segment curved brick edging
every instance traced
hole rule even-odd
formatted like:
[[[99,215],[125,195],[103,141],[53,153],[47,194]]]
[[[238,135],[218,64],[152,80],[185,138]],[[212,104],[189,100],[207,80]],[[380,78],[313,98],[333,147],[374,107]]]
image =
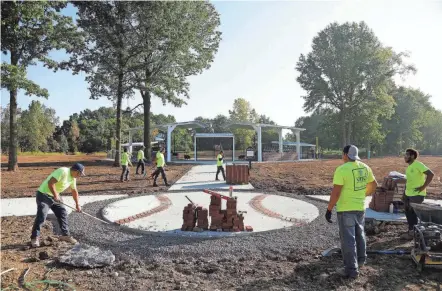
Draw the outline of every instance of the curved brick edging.
[[[277,218],[285,221],[289,221],[293,223],[294,225],[299,226],[304,225],[307,223],[305,222],[295,218],[284,217],[284,216],[278,213],[272,211],[268,209],[262,205],[262,201],[269,195],[263,194],[255,196],[248,203],[252,208],[258,212],[270,217]]]
[[[150,210],[140,213],[121,219],[114,221],[116,223],[120,225],[134,221],[141,218],[147,217],[154,214],[165,210],[169,208],[172,204],[171,200],[166,196],[164,195],[158,195],[155,197],[159,200],[160,204],[160,205]]]

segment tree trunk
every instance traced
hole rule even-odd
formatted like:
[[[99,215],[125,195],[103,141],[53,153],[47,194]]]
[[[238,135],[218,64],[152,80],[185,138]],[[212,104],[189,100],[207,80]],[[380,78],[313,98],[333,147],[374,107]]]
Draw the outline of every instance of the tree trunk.
[[[347,141],[347,145],[351,144],[352,128],[352,122],[351,119],[348,123]]]
[[[18,89],[13,87],[10,91],[10,129],[9,152],[8,171],[18,171],[17,154],[18,143],[17,134],[17,93]],[[17,66],[18,62],[18,58],[17,53],[13,50],[11,50],[11,65]]]
[[[342,137],[343,146],[344,148],[347,144],[346,127],[346,117],[344,109],[342,109],[341,112],[341,119]]]
[[[150,133],[151,127],[150,121],[151,107],[151,97],[150,92],[144,92],[146,93],[142,94],[143,99],[144,115],[144,146],[146,147],[145,152],[145,156],[148,162],[151,162],[152,159],[151,154],[151,137]]]
[[[121,154],[121,118],[122,120],[121,114],[121,110],[123,95],[123,74],[121,71],[118,76],[117,100],[117,110],[116,131],[116,152],[114,164],[115,167],[120,167],[121,165],[120,152]]]

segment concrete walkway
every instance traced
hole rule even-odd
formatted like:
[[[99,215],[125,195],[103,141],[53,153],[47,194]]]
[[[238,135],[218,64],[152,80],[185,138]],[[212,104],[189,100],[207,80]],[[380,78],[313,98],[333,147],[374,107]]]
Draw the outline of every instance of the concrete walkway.
[[[120,200],[108,205],[102,210],[102,214],[105,219],[112,222],[118,221],[127,218],[124,226],[138,231],[150,233],[157,233],[186,236],[201,236],[206,237],[231,236],[249,234],[248,232],[225,232],[207,231],[201,232],[181,231],[181,227],[183,223],[183,208],[189,204],[186,196],[190,198],[195,204],[208,208],[210,203],[210,195],[206,194],[201,191],[191,192],[141,196]],[[307,224],[314,220],[319,214],[318,209],[312,204],[299,200],[287,197],[275,195],[267,195],[259,193],[249,192],[238,192],[234,195],[237,196],[238,206],[237,210],[247,211],[243,224],[253,226],[253,233],[289,227],[302,224]],[[222,199],[222,208],[226,210],[226,201]],[[221,194],[228,195],[228,193],[219,191]],[[142,216],[137,216],[137,214],[142,214]]]
[[[397,214],[386,212],[378,212],[373,210],[369,208],[369,205],[372,199],[372,196],[368,196],[365,201],[366,213],[366,218],[370,218],[375,219],[381,221],[402,221],[406,222],[406,218],[404,213],[397,213]],[[312,199],[320,201],[329,202],[331,196],[327,195],[306,195],[311,199]],[[442,200],[425,199],[426,202],[439,204],[442,205]]]
[[[186,190],[219,189],[228,190],[230,186],[223,181],[221,172],[218,177],[221,181],[215,181],[216,172],[217,168],[215,163],[212,165],[201,165],[195,166],[187,173],[181,178],[177,181],[168,189],[169,191]],[[250,184],[244,185],[233,185],[233,189],[250,190],[255,188]]]
[[[30,197],[28,198],[19,198],[1,199],[1,210],[0,217],[13,216],[35,216],[37,211],[36,202],[36,197]],[[83,196],[80,195],[80,206],[90,203],[98,201],[111,199],[123,197],[127,197],[127,195],[105,195]],[[64,203],[73,207],[75,206],[72,196],[62,196]],[[72,212],[70,208],[66,207],[68,214]],[[52,211],[48,212],[52,214]]]

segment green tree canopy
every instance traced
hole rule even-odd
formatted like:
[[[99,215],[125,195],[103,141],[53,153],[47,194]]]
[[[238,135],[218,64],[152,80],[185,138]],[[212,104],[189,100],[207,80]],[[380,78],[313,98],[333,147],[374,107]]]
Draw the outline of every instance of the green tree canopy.
[[[24,90],[26,95],[33,95],[48,98],[49,92],[27,78],[27,70],[29,66],[36,65],[37,61],[42,62],[44,66],[54,70],[69,68],[66,63],[57,62],[49,57],[49,51],[63,49],[70,54],[77,46],[83,43],[82,36],[78,31],[71,18],[61,14],[61,10],[67,6],[66,2],[56,1],[3,1],[1,7],[1,48],[3,53],[9,56],[9,62],[3,61],[1,70],[2,88],[6,88],[10,93],[10,118],[9,155],[8,170],[17,170],[17,94],[19,90]]]
[[[334,23],[329,25],[313,39],[312,51],[305,56],[301,54],[296,69],[300,74],[297,79],[301,86],[307,93],[304,97],[304,109],[308,112],[321,108],[329,108],[335,110],[340,116],[341,140],[344,145],[350,143],[355,135],[355,125],[362,120],[365,120],[364,127],[367,136],[373,137],[379,133],[375,130],[379,127],[377,123],[379,117],[388,115],[392,113],[393,100],[389,92],[393,85],[392,78],[397,74],[401,75],[415,70],[413,66],[406,65],[403,60],[407,55],[403,53],[396,53],[391,48],[383,46],[373,32],[364,22],[356,23],[346,23],[342,24]]]

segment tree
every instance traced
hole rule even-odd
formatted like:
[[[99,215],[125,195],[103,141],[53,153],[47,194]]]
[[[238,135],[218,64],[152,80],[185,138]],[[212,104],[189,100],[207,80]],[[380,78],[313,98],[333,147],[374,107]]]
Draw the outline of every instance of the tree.
[[[55,111],[52,109],[45,106],[38,101],[32,101],[28,109],[23,111],[19,120],[19,142],[20,146],[23,151],[30,151],[34,152],[39,151],[49,151],[48,141],[53,135],[53,133],[58,122],[58,119],[55,115]]]
[[[341,137],[343,145],[350,143],[353,136],[353,129],[357,120],[361,121],[365,117],[370,116],[372,120],[367,120],[364,127],[376,128],[372,121],[377,121],[380,116],[390,114],[393,105],[392,98],[388,93],[393,84],[392,79],[395,75],[403,75],[408,72],[415,71],[413,66],[404,64],[403,58],[408,56],[404,53],[395,53],[391,48],[383,46],[372,31],[364,22],[340,24],[332,23],[320,32],[313,40],[312,50],[307,56],[301,55],[297,64],[296,69],[300,74],[297,79],[303,89],[308,92],[304,97],[304,109],[308,112],[321,108],[329,108],[337,111],[340,116]],[[375,130],[369,130],[376,134]]]
[[[186,77],[202,73],[204,69],[208,69],[218,48],[222,33],[217,30],[220,24],[219,15],[212,4],[207,2],[165,2],[157,1],[143,2],[133,2],[136,6],[134,23],[136,40],[135,44],[141,53],[137,55],[135,65],[137,69],[134,73],[137,83],[137,87],[143,99],[144,119],[144,143],[146,147],[146,159],[151,159],[150,131],[151,127],[151,98],[155,96],[161,99],[164,106],[167,102],[177,107],[187,104],[184,99],[189,98],[189,85]]]
[[[232,109],[233,110],[229,110],[230,120],[233,122],[249,122],[256,123],[259,121],[259,117],[255,110],[248,101],[242,98],[236,98],[234,102]],[[233,130],[235,137],[236,144],[236,148],[240,149],[244,149],[249,146],[253,144],[253,138],[255,134],[254,130],[239,128]]]
[[[66,7],[66,2],[48,1],[3,1],[1,7],[1,46],[2,52],[10,57],[10,63],[3,62],[1,71],[2,87],[7,89],[10,94],[10,127],[8,171],[14,171],[18,169],[17,158],[17,94],[20,89],[24,90],[26,95],[33,95],[46,98],[50,95],[48,91],[26,77],[27,67],[36,64],[36,60],[42,62],[44,66],[54,70],[69,68],[66,64],[57,62],[49,57],[49,52],[54,49],[65,49],[67,53],[71,52],[76,45],[82,43],[80,34],[70,17],[64,16],[59,12]]]
[[[81,50],[76,52],[72,62],[77,63],[78,69],[85,70],[89,74],[86,79],[89,83],[89,89],[91,93],[91,99],[97,99],[103,97],[116,101],[117,106],[116,113],[116,152],[114,166],[120,166],[121,136],[122,123],[121,108],[123,98],[129,98],[134,95],[131,69],[132,71],[131,62],[134,57],[141,52],[136,44],[137,39],[133,35],[133,26],[136,20],[133,18],[134,12],[135,2],[115,1],[103,2],[105,1],[79,1],[73,3],[78,9],[78,26],[85,30],[87,45]],[[77,58],[81,58],[82,62],[78,62]]]
[[[434,110],[429,101],[430,97],[419,90],[410,88],[398,87],[392,94],[395,102],[394,113],[392,117],[383,122],[383,127],[386,133],[385,152],[397,154],[402,152],[408,147],[416,147],[423,139],[422,128],[429,123],[427,112],[430,112]]]

